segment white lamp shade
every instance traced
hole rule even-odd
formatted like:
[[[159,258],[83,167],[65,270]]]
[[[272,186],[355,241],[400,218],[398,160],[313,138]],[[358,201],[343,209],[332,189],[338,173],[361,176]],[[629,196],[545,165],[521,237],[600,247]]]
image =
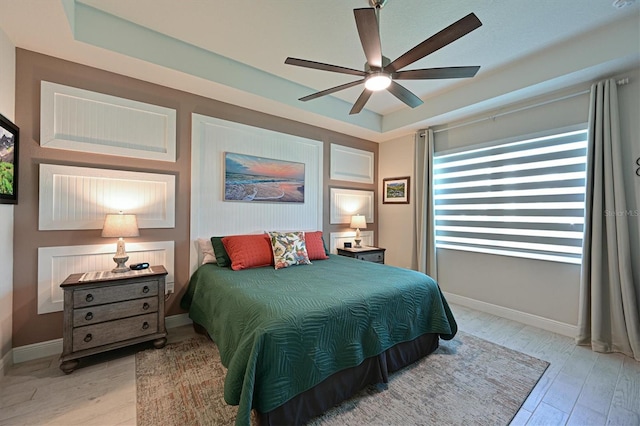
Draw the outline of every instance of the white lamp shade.
[[[366,229],[367,227],[366,220],[365,216],[361,215],[353,215],[351,219],[350,228]]]
[[[107,214],[104,223],[102,231],[102,237],[122,238],[129,237],[135,237],[139,236],[139,231],[137,223],[136,215],[132,214]]]

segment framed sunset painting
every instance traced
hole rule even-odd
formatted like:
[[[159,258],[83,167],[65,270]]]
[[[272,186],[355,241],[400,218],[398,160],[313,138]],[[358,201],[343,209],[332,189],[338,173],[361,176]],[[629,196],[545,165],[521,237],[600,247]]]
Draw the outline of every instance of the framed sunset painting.
[[[227,152],[224,156],[224,201],[261,202],[292,203],[304,203],[305,175],[305,163],[300,163]]]

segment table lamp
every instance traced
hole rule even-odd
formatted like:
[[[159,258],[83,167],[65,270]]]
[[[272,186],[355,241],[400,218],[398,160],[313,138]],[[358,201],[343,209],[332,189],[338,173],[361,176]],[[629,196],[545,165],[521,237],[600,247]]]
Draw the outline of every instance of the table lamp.
[[[367,229],[366,218],[362,215],[353,215],[351,219],[350,228],[356,228],[356,235],[354,240],[355,242],[355,248],[361,248],[362,246],[360,245],[361,241],[360,229]]]
[[[118,214],[108,214],[106,215],[102,231],[102,237],[111,238],[118,238],[117,245],[117,251],[113,258],[114,262],[118,265],[111,272],[118,273],[129,271],[126,263],[129,258],[125,250],[125,243],[124,238],[129,237],[135,237],[139,236],[139,231],[135,214],[124,214],[121,212]]]

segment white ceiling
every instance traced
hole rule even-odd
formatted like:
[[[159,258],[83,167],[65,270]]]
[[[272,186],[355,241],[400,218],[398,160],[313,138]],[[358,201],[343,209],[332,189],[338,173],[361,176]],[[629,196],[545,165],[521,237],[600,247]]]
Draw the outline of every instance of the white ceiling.
[[[412,110],[387,92],[374,93],[362,113],[349,117],[349,110],[363,89],[359,86],[307,102],[299,102],[297,98],[360,78],[352,76],[285,65],[284,60],[289,56],[363,70],[365,59],[354,22],[353,8],[369,7],[368,0],[74,0],[0,0],[0,27],[17,47],[96,67],[306,123],[381,142],[429,125],[441,124],[489,108],[496,107],[634,67],[640,63],[640,2],[616,9],[610,0],[390,0],[379,15],[383,54],[393,60],[427,38],[473,11],[483,23],[482,27],[404,69],[473,65],[481,65],[479,73],[472,79],[405,81],[401,83],[426,103]]]

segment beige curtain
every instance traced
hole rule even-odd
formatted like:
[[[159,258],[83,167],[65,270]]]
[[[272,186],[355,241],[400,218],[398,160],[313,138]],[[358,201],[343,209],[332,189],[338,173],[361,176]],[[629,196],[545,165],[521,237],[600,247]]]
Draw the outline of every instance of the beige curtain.
[[[415,138],[415,163],[414,167],[415,185],[415,201],[416,247],[417,264],[418,270],[437,280],[437,270],[435,240],[435,224],[433,195],[433,171],[434,137],[431,128],[417,132]]]
[[[609,79],[592,85],[589,121],[589,141],[587,165],[587,181],[585,225],[580,293],[579,315],[577,343],[591,346],[595,352],[620,352],[640,360],[640,318],[632,270],[627,212],[623,182],[621,146],[616,81]]]

